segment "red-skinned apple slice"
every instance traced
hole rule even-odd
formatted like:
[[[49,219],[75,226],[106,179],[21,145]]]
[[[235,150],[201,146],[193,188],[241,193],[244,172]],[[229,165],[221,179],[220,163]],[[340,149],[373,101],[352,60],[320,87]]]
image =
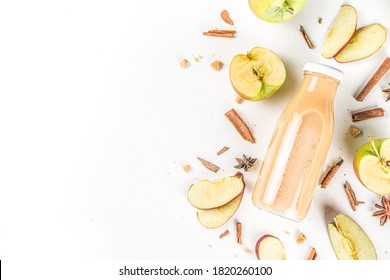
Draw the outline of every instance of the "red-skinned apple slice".
[[[199,222],[205,227],[211,229],[219,227],[223,225],[230,220],[230,219],[235,213],[238,209],[241,203],[244,193],[243,193],[227,204],[223,206],[214,209],[204,210],[198,210],[197,215]]]
[[[363,59],[368,57],[372,55],[378,51],[382,47],[386,40],[387,35],[387,31],[382,25],[378,24],[372,24],[358,29],[353,36],[348,44],[335,56],[335,60],[341,63],[351,62]]]
[[[221,179],[213,180],[202,180],[191,185],[187,195],[189,201],[191,205],[199,209],[212,209],[220,207],[232,201],[240,195],[244,191],[245,185],[242,174],[239,171],[236,175],[227,177]]]
[[[284,247],[282,243],[277,237],[268,234],[263,236],[257,241],[255,249],[257,257],[260,260],[286,260],[286,256]]]
[[[338,54],[347,44],[353,36],[357,26],[357,22],[358,18],[356,10],[351,6],[345,5],[341,6],[340,10],[328,32],[326,37],[323,43],[321,51],[321,55],[326,58],[331,58]]]

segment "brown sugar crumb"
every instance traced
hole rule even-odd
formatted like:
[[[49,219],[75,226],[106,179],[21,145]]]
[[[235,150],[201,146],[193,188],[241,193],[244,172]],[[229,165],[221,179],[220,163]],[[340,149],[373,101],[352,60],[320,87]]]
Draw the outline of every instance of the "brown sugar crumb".
[[[296,237],[296,242],[297,244],[301,244],[307,239],[305,235],[303,233],[299,233]]]
[[[191,166],[187,164],[182,167],[185,172],[187,173],[191,170]]]
[[[356,137],[361,134],[361,130],[356,127],[352,126],[351,126],[348,131],[348,134],[353,137]]]
[[[213,61],[210,65],[213,70],[218,71],[223,67],[223,63],[221,61],[217,60],[215,61]]]
[[[252,251],[248,248],[245,248],[244,251],[245,253],[250,254],[251,254]]]
[[[237,96],[235,100],[236,103],[239,104],[243,103],[244,99],[240,96]]]
[[[200,55],[194,58],[195,63],[196,62],[200,62],[203,57]]]
[[[188,68],[190,65],[189,61],[187,59],[183,59],[182,61],[181,59],[180,66],[180,67],[184,68]]]

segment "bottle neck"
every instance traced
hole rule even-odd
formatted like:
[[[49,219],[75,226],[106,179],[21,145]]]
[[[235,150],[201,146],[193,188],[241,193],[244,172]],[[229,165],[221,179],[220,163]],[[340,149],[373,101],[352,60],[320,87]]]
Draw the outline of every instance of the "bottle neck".
[[[301,90],[304,90],[305,93],[310,95],[315,93],[316,98],[329,100],[333,100],[338,87],[340,83],[337,79],[320,73],[314,72],[304,71],[304,78],[302,84]]]

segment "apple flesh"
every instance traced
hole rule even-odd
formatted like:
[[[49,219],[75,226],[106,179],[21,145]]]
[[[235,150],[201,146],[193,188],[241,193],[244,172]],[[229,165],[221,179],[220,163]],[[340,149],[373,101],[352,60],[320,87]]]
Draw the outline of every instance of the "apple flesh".
[[[199,221],[201,225],[207,228],[212,229],[219,227],[223,225],[228,222],[238,209],[241,203],[244,194],[242,193],[236,198],[232,201],[223,206],[214,209],[204,210],[198,210],[197,215]]]
[[[236,93],[246,100],[257,101],[267,98],[274,94],[282,85],[286,78],[286,72],[285,67],[281,59],[274,52],[262,47],[255,47],[246,54],[239,54],[234,57],[230,65],[230,81]]]
[[[257,241],[255,249],[256,254],[258,259],[261,260],[286,260],[286,256],[284,246],[280,240],[276,237],[268,234],[263,236]]]
[[[347,44],[353,36],[355,32],[357,26],[358,16],[356,11],[354,7],[347,5],[343,5],[340,9],[329,30],[322,45],[321,55],[326,58],[332,58],[342,50]]]
[[[244,192],[245,184],[241,173],[237,173],[236,175],[227,177],[221,179],[213,180],[202,180],[191,185],[187,194],[188,199],[191,205],[199,209],[211,209],[220,207],[230,202]]]
[[[343,214],[338,214],[334,219],[334,221],[328,225],[328,231],[331,243],[334,251],[338,260],[377,260],[377,254],[374,246],[372,242],[365,232],[361,228],[357,223],[347,216]]]
[[[355,174],[363,185],[368,189],[376,194],[385,195],[390,193],[390,138],[375,139],[370,139],[370,141],[359,148],[355,155],[353,163]]]
[[[373,24],[357,29],[353,36],[347,45],[335,56],[335,60],[342,63],[351,62],[363,59],[368,57],[372,55],[378,51],[382,47],[386,40],[387,34],[386,28],[379,24]]]
[[[261,19],[268,22],[277,23],[288,21],[292,18],[302,9],[306,2],[306,0],[249,0],[248,2],[251,9],[254,14]]]

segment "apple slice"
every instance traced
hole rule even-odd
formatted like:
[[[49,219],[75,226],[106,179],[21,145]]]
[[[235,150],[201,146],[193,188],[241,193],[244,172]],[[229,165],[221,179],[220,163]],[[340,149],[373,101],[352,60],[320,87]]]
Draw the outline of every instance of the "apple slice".
[[[237,93],[239,95],[245,99],[253,101],[261,100],[269,97],[275,93],[282,85],[286,78],[286,71],[282,60],[274,52],[262,47],[255,47],[246,54],[239,54],[234,57],[230,65],[230,78],[232,86]]]
[[[191,205],[199,209],[211,209],[220,207],[230,202],[236,198],[243,193],[245,186],[242,173],[238,172],[236,175],[227,177],[221,179],[213,180],[202,180],[191,185],[187,194],[188,199]]]
[[[203,226],[207,228],[212,229],[219,227],[228,222],[238,209],[241,203],[244,193],[242,193],[236,198],[230,202],[223,206],[217,208],[206,210],[198,210],[197,215],[199,221]]]
[[[358,224],[355,223],[352,219],[347,216],[343,214],[338,214],[334,219],[334,221],[328,225],[328,230],[331,243],[336,256],[340,260],[377,260],[377,254],[374,246],[371,240],[361,228]]]
[[[357,25],[358,16],[356,11],[354,7],[347,5],[343,5],[340,9],[335,19],[328,32],[322,45],[321,55],[326,58],[332,58],[338,53],[345,47],[352,37],[356,29]]]
[[[342,63],[351,62],[363,59],[368,57],[372,55],[378,51],[382,47],[386,40],[387,34],[386,28],[379,24],[372,24],[358,29],[353,36],[348,44],[335,56],[335,60]]]
[[[257,241],[255,249],[257,257],[260,260],[286,260],[285,250],[283,245],[282,242],[276,237],[268,234],[263,236]]]
[[[355,173],[362,184],[368,189],[376,194],[385,195],[390,193],[390,138],[384,138],[375,140],[371,139],[358,150],[355,155],[353,164]]]

